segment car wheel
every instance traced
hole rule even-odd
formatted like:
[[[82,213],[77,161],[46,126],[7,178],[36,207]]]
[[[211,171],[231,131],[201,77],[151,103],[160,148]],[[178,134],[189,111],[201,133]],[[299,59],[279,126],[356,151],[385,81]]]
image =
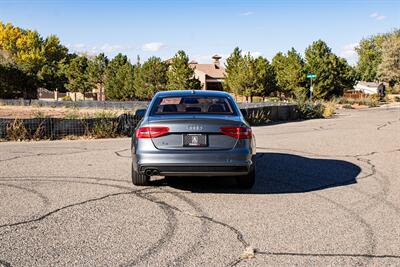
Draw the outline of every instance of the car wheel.
[[[133,165],[132,168],[132,173],[131,171],[132,178],[132,182],[134,185],[141,186],[147,185],[150,178],[150,177],[140,173],[134,170]]]
[[[253,187],[255,183],[255,167],[252,167],[250,171],[247,175],[239,176],[236,177],[236,181],[239,186],[239,187],[247,189],[249,189]]]

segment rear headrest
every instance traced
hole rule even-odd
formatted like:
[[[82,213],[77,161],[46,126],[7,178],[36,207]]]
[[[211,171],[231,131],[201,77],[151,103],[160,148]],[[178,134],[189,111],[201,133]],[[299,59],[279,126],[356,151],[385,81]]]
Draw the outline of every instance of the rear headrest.
[[[169,105],[164,105],[162,111],[163,112],[177,112],[177,106],[173,104],[167,104]]]
[[[213,104],[209,107],[208,112],[213,113],[219,113],[226,112],[226,111],[223,105],[221,104]]]

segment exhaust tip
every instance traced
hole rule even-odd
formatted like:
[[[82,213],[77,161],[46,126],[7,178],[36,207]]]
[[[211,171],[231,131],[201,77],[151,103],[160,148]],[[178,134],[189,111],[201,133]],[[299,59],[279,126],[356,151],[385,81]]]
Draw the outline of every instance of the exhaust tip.
[[[151,176],[152,174],[152,170],[151,169],[147,169],[146,171],[145,169],[145,175],[147,176]]]
[[[152,175],[156,176],[159,175],[159,171],[156,169],[152,171]]]

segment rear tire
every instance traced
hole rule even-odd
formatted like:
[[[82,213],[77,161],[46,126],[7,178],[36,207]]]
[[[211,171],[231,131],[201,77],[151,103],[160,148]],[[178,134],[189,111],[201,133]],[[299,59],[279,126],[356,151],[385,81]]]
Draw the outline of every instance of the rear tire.
[[[134,170],[133,165],[132,167],[132,173],[131,171],[132,179],[132,183],[137,186],[144,186],[148,184],[150,177],[140,173]]]
[[[239,176],[236,177],[236,181],[240,188],[249,189],[253,187],[255,183],[255,166],[252,166],[250,171],[247,175]]]

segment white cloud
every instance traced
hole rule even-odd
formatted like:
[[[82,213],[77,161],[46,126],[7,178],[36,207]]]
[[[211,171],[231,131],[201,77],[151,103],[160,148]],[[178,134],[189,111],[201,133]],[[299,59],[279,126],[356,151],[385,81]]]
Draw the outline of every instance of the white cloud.
[[[124,52],[135,49],[135,47],[133,46],[128,45],[110,44],[106,43],[98,46],[90,46],[82,43],[79,43],[75,44],[67,44],[67,48],[75,52],[82,54],[95,55],[95,54],[104,53],[108,54],[118,52]]]
[[[142,49],[143,51],[148,52],[153,52],[158,51],[167,46],[164,43],[160,42],[152,42],[144,44],[143,43]]]
[[[358,44],[359,43],[351,43],[346,45],[341,48],[340,56],[346,58],[351,57],[355,55],[356,55],[355,47],[356,48]]]
[[[247,12],[240,13],[241,16],[250,16],[254,14],[255,13],[251,11],[247,11]]]
[[[125,46],[125,47],[121,45],[112,45],[105,43],[107,44],[104,44],[99,48],[94,47],[97,49],[97,50],[106,53],[110,53],[119,51],[128,50],[131,48],[129,46]]]
[[[374,18],[378,16],[379,14],[377,12],[373,12],[375,13],[370,14],[370,17]]]
[[[372,18],[379,21],[386,19],[386,16],[383,15],[378,13],[379,12],[373,12],[375,13],[371,13],[370,16]]]
[[[357,60],[357,53],[355,49],[358,45],[358,43],[349,43],[351,44],[347,44],[342,47],[339,53],[340,56],[344,58],[351,64],[355,64],[355,63]]]

